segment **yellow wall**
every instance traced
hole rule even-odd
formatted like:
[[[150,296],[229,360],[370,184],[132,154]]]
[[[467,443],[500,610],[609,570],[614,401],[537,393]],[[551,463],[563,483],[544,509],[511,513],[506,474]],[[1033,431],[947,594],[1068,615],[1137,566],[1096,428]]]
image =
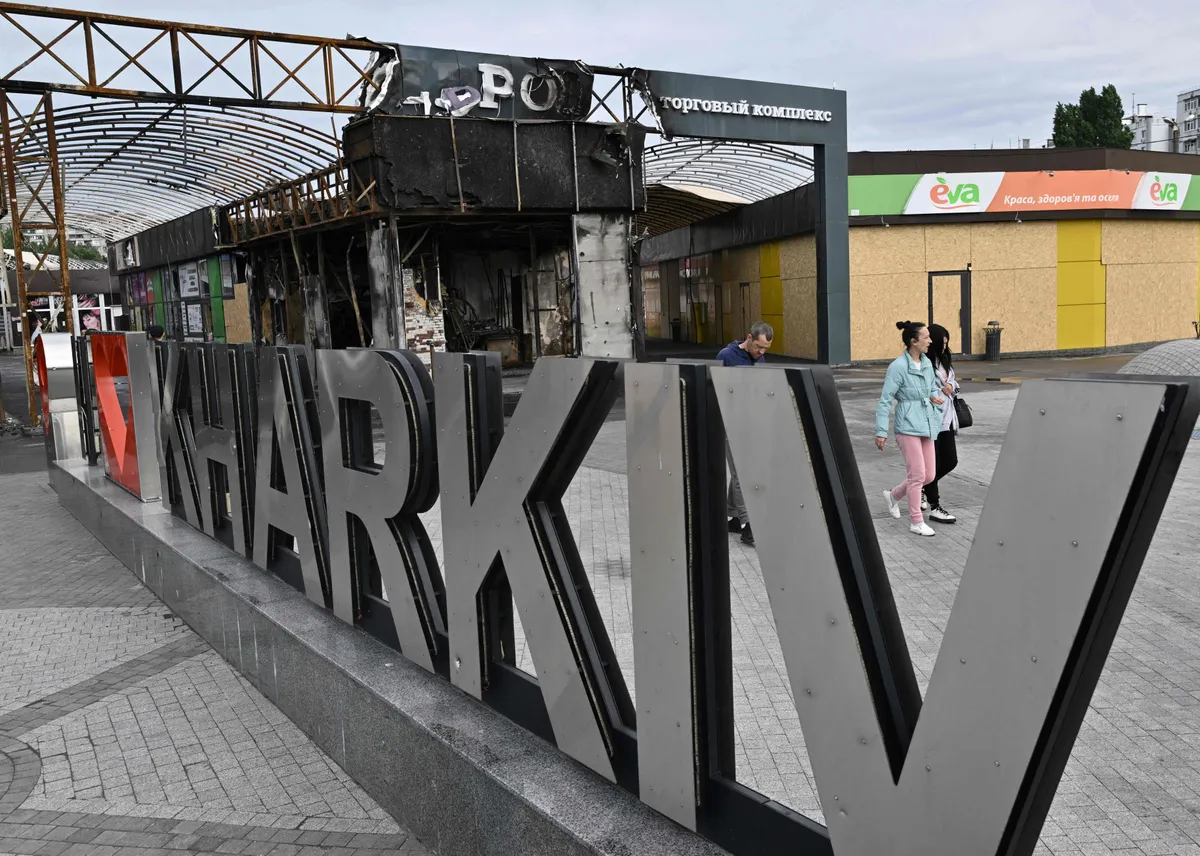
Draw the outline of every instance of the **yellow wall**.
[[[1192,221],[1132,220],[1049,221],[854,227],[850,231],[851,359],[856,361],[886,359],[900,352],[896,320],[925,320],[929,312],[929,273],[971,270],[971,351],[983,353],[986,322],[997,319],[1003,328],[1003,351],[1013,353],[1117,346],[1190,337],[1200,309],[1200,223]],[[754,320],[765,319],[776,328],[773,353],[816,359],[817,351],[816,276],[815,237],[810,235],[722,252],[712,257],[712,278],[721,283],[721,343],[742,337]],[[715,329],[717,314],[710,308],[709,316]]]
[[[783,285],[780,270],[780,245],[776,242],[770,242],[759,246],[759,263],[761,314],[761,319],[773,327],[774,333],[771,350],[778,353],[787,353],[787,338],[785,326]]]
[[[1080,220],[1058,222],[1057,313],[1058,324],[1057,343],[1058,349],[1096,348],[1104,346],[1106,341],[1106,312],[1107,290],[1106,272],[1102,260],[1102,220]]]

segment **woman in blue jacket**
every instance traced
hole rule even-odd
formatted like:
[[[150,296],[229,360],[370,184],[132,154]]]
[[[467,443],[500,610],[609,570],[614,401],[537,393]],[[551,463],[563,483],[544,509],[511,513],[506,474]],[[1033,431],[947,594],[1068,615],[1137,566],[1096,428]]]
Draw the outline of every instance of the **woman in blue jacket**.
[[[919,322],[896,322],[906,351],[889,365],[876,415],[876,446],[881,451],[885,448],[892,401],[896,400],[895,435],[906,465],[906,479],[894,489],[883,491],[889,512],[893,518],[900,519],[899,497],[907,495],[911,522],[910,531],[921,536],[932,536],[936,534],[924,521],[921,506],[921,494],[923,486],[933,480],[936,474],[935,439],[941,428],[943,399],[937,386],[933,364],[926,355],[931,339],[927,327]]]

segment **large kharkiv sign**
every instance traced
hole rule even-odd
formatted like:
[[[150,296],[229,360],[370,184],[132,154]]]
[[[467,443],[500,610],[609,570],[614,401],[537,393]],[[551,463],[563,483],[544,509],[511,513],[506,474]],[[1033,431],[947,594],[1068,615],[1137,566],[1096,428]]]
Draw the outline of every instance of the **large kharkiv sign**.
[[[436,354],[433,376],[407,351],[327,350],[214,345],[150,345],[135,334],[93,334],[101,417],[118,456],[157,448],[162,501],[174,512],[416,663],[547,739],[564,752],[668,816],[738,854],[941,855],[1032,853],[1200,409],[1189,384],[1167,380],[1070,380],[1027,383],[1020,393],[924,700],[918,687],[831,374],[824,368],[733,369],[690,364],[545,359],[537,364],[510,424],[504,425],[497,354]],[[743,485],[763,575],[827,826],[793,812],[735,781],[729,575],[724,501],[726,437]],[[635,695],[626,686],[566,518],[562,498],[623,385],[626,406]],[[158,418],[121,432],[125,409],[110,385],[114,351],[126,345],[153,358],[116,358],[129,377],[134,412],[142,390],[153,389]],[[420,517],[440,500],[444,556],[441,568]],[[514,603],[536,668],[536,679],[515,667]]]

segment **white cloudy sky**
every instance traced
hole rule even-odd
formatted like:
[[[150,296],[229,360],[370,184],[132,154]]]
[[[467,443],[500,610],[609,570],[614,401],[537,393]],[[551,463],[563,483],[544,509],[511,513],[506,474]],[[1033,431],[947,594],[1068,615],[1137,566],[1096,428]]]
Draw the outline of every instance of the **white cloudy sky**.
[[[1044,142],[1056,101],[1073,99],[1087,86],[1115,83],[1129,107],[1130,96],[1173,111],[1177,91],[1200,86],[1200,67],[1193,62],[1195,34],[1200,32],[1200,4],[1163,0],[1140,7],[1108,0],[1010,0],[1003,2],[916,0],[850,0],[846,3],[712,0],[685,2],[609,0],[541,2],[522,0],[396,0],[392,2],[292,0],[288,2],[209,0],[204,4],[134,0],[93,0],[75,6],[95,11],[336,37],[350,33],[386,41],[516,55],[583,59],[596,64],[618,64],[847,89],[852,149],[1004,147],[1021,136]]]

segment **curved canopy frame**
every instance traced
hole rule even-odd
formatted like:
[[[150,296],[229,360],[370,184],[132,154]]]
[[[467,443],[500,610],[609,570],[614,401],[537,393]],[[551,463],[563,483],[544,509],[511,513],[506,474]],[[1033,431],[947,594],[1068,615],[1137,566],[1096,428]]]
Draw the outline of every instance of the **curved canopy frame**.
[[[644,158],[646,185],[666,185],[681,189],[695,188],[716,191],[724,196],[724,201],[743,204],[758,201],[792,190],[813,180],[815,166],[812,158],[800,150],[778,145],[688,138],[680,138],[647,147]]]
[[[71,229],[110,240],[125,237],[207,206],[224,204],[276,184],[328,166],[339,158],[339,142],[332,132],[326,134],[306,125],[250,108],[103,102],[58,108],[53,117],[66,211]],[[16,147],[18,204],[24,207],[41,192],[36,169],[22,169],[23,159],[45,158],[46,126],[44,116],[33,122]]]
[[[643,160],[647,199],[646,210],[637,214],[635,234],[641,237],[656,236],[720,214],[738,207],[784,193],[811,182],[815,174],[813,159],[800,150],[776,145],[688,138],[679,138],[647,147]]]

